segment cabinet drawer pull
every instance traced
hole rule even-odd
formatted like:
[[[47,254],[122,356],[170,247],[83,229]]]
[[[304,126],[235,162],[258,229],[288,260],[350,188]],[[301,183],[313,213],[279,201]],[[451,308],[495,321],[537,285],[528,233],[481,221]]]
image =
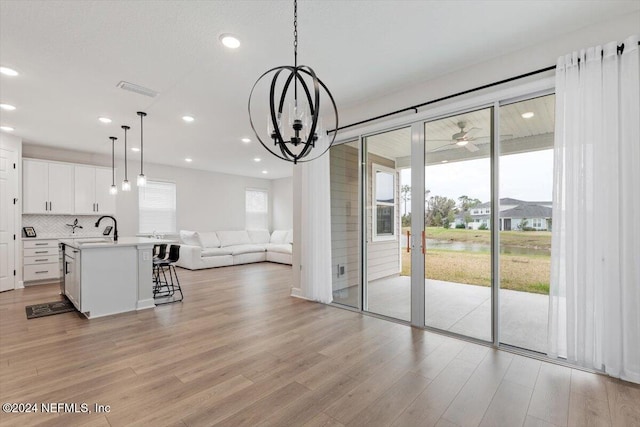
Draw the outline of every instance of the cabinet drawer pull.
[[[46,257],[45,259],[35,259],[36,262],[43,261],[47,261]]]
[[[99,212],[99,203],[96,203],[96,212]]]
[[[35,251],[36,254],[45,254],[49,251]]]
[[[50,271],[46,270],[48,271],[36,271],[35,274],[40,274],[47,273]]]
[[[35,246],[46,246],[49,244],[47,243],[35,243]]]

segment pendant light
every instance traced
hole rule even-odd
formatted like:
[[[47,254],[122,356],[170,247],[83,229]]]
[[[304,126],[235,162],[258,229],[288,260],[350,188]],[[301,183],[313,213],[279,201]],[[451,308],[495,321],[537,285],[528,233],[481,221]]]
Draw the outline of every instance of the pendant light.
[[[337,132],[333,132],[331,140],[323,127],[320,117],[320,102],[321,88],[328,97],[335,117],[335,128],[338,129],[338,112],[333,96],[325,85],[316,75],[312,68],[304,65],[298,65],[297,59],[298,39],[297,16],[297,0],[294,0],[294,19],[293,24],[294,46],[294,66],[281,66],[270,69],[260,76],[251,89],[248,105],[249,118],[251,126],[260,143],[273,155],[281,159],[295,163],[310,161],[323,155],[331,146],[335,140]],[[274,74],[270,82],[269,101],[269,111],[266,128],[267,136],[262,138],[256,129],[252,112],[252,96],[258,84],[268,75]],[[284,128],[282,115],[285,102],[289,102],[289,128]],[[300,99],[298,97],[298,86],[302,89]],[[293,99],[288,91],[293,86]],[[264,143],[270,139],[274,143]],[[282,91],[277,95],[276,90]]]
[[[112,145],[112,184],[110,188],[109,192],[111,195],[115,195],[118,193],[118,189],[115,183],[115,142],[117,139],[117,138],[113,136],[108,138],[111,139]]]
[[[144,152],[143,145],[143,119],[147,114],[144,112],[140,111],[136,114],[140,116],[140,128],[141,132],[140,143],[140,173],[137,178],[137,185],[140,187],[144,187],[146,184],[146,178],[143,172],[143,156]]]
[[[131,186],[128,180],[128,176],[127,153],[127,132],[130,128],[129,126],[123,125],[122,124],[121,128],[124,129],[125,134],[124,139],[124,169],[125,173],[123,182],[122,183],[122,191],[129,191],[131,190]]]

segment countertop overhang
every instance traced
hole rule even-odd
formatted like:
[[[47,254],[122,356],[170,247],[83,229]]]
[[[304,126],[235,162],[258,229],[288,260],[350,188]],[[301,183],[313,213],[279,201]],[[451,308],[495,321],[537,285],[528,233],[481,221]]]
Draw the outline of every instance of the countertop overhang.
[[[120,237],[116,243],[113,239],[107,238],[103,239],[95,238],[61,239],[59,239],[59,242],[67,246],[82,250],[83,249],[108,248],[114,248],[131,246],[138,247],[151,247],[157,244],[165,244],[176,243],[175,241],[164,239],[159,239],[140,237]]]

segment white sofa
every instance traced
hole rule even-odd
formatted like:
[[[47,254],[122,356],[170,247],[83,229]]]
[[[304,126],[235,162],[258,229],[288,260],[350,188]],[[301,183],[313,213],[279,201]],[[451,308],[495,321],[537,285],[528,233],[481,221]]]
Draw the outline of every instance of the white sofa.
[[[270,234],[268,230],[250,230],[201,232],[180,230],[180,255],[177,266],[193,270],[267,261],[292,265],[292,250],[293,234],[292,230],[276,230]]]

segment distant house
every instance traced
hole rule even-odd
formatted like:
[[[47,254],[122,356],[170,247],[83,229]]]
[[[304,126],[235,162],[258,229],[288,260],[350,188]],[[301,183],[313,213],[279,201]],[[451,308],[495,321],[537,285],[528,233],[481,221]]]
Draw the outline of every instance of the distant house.
[[[551,231],[552,206],[552,202],[548,201],[526,201],[510,198],[502,198],[499,205],[500,229],[505,231],[514,230],[531,229],[541,231]],[[468,228],[474,229],[478,229],[484,224],[488,230],[491,226],[491,203],[487,202],[477,205],[469,210],[467,220],[470,216],[470,221],[467,225]],[[465,213],[459,213],[456,218],[452,228],[459,224],[465,224]]]

